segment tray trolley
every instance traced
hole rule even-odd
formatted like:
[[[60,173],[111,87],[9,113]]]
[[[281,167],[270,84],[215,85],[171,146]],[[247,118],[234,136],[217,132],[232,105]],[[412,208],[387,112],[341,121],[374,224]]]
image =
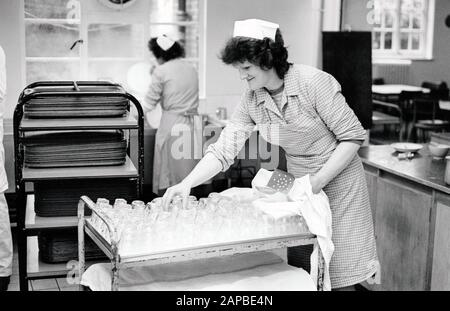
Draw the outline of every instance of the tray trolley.
[[[103,81],[40,81],[28,85],[20,94],[13,116],[14,142],[15,189],[17,196],[17,230],[20,291],[28,291],[28,280],[61,277],[67,276],[70,270],[65,263],[47,264],[38,259],[38,244],[32,241],[39,232],[73,228],[77,228],[78,221],[77,216],[63,217],[39,217],[35,215],[33,190],[28,189],[30,184],[39,181],[62,180],[113,179],[127,179],[136,183],[137,198],[141,197],[143,193],[144,169],[144,116],[142,108],[138,100],[126,91],[119,84]],[[24,134],[30,132],[77,131],[82,130],[121,130],[128,131],[128,137],[130,142],[130,131],[137,131],[137,146],[132,148],[128,142],[126,160],[124,165],[105,166],[94,168],[87,166],[73,167],[43,168],[35,169],[24,166]],[[25,105],[35,98],[44,98],[51,102],[60,97],[67,99],[83,100],[87,97],[101,99],[105,97],[129,100],[126,106],[127,114],[121,117],[83,117],[79,116],[75,118],[70,116],[61,117],[31,118],[26,117],[24,110]],[[130,111],[131,104],[137,109],[137,117],[131,116]],[[131,157],[132,150],[137,152],[136,158],[137,162],[135,167]],[[60,111],[55,108],[55,112]]]
[[[119,291],[119,276],[120,270],[124,267],[130,267],[154,265],[198,259],[232,255],[239,254],[303,245],[317,245],[317,237],[311,233],[306,233],[248,240],[242,240],[233,242],[219,243],[155,252],[150,251],[146,254],[137,256],[127,256],[127,254],[121,254],[118,245],[118,236],[117,232],[111,224],[111,219],[97,208],[95,203],[88,196],[81,196],[78,206],[78,246],[79,258],[78,275],[80,282],[82,276],[86,269],[85,262],[85,255],[84,232],[94,241],[105,254],[111,262],[111,291]],[[86,207],[94,213],[105,223],[111,243],[108,242],[93,226],[84,212]],[[319,247],[318,256],[318,274],[311,276],[317,280],[317,290],[323,291],[324,264],[324,260]],[[85,289],[80,283],[80,290]]]

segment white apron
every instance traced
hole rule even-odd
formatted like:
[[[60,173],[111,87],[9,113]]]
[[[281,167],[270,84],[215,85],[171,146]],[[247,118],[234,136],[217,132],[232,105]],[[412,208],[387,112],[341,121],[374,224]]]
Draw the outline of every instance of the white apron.
[[[162,190],[179,183],[191,172],[199,160],[194,158],[193,145],[193,125],[191,119],[183,114],[163,110],[160,125],[157,131],[155,139],[153,173],[153,180],[152,187],[155,194]]]

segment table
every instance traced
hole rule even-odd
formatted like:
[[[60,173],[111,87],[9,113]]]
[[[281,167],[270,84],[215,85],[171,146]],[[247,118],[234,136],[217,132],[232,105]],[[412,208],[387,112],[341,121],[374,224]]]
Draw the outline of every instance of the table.
[[[383,85],[372,85],[372,95],[374,99],[376,99],[387,102],[392,102],[398,104],[400,109],[402,110],[402,114],[401,127],[400,132],[406,134],[405,140],[409,140],[412,130],[413,125],[410,121],[406,116],[408,111],[411,107],[407,105],[400,103],[399,98],[400,94],[404,91],[413,92],[421,92],[425,94],[430,93],[430,89],[417,86],[408,85],[400,84],[385,84]]]
[[[372,94],[384,96],[398,96],[403,91],[418,92],[429,93],[431,89],[408,85],[398,84],[385,84],[383,85],[372,85]]]
[[[439,106],[441,110],[450,110],[450,100],[440,100],[439,102]]]

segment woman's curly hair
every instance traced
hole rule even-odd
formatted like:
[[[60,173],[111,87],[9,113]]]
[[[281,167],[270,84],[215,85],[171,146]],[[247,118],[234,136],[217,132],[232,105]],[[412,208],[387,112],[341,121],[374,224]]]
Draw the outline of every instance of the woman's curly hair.
[[[164,51],[157,43],[157,39],[156,37],[149,39],[148,46],[149,50],[152,52],[155,57],[156,58],[160,58],[164,60],[166,62],[173,59],[186,56],[185,55],[185,51],[182,45],[180,44],[176,41],[175,42],[168,50]]]
[[[262,69],[267,70],[274,68],[279,78],[283,79],[291,64],[287,61],[288,57],[288,52],[285,46],[280,30],[277,28],[275,39],[275,41],[267,37],[261,40],[245,37],[234,37],[228,40],[220,55],[221,60],[226,64],[232,64],[247,61],[262,68]]]

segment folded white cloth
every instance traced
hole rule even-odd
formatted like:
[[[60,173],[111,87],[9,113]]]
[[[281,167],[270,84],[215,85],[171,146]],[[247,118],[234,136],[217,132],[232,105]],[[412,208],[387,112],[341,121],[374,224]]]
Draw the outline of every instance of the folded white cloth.
[[[334,245],[332,241],[332,223],[331,212],[328,198],[322,190],[319,194],[313,194],[309,174],[300,178],[295,179],[292,187],[288,193],[286,199],[284,194],[279,192],[269,195],[265,194],[264,198],[256,200],[253,204],[265,212],[270,213],[276,217],[281,217],[284,215],[300,214],[304,219],[310,232],[316,235],[318,240],[318,248],[316,244],[311,257],[311,274],[315,283],[317,280],[316,276],[318,272],[318,256],[319,246],[323,256],[325,264],[324,279],[324,290],[331,290],[331,283],[329,273],[329,265],[334,249]],[[273,172],[268,171],[264,169],[260,169],[252,182],[252,186],[256,190],[266,186]]]
[[[332,220],[331,211],[327,195],[322,191],[317,194],[313,194],[310,182],[310,176],[308,175],[296,179],[293,186],[288,194],[288,196],[291,201],[298,202],[301,213],[311,233],[316,234],[318,241],[318,247],[320,247],[324,260],[325,265],[324,278],[324,290],[331,290],[331,284],[329,272],[329,264],[334,251],[334,245],[332,241]],[[318,272],[318,250],[317,245],[315,245],[311,258],[311,274],[313,275]],[[313,280],[317,280],[317,278],[313,278]]]
[[[309,274],[302,269],[289,266],[278,256],[270,252],[253,253],[195,260],[176,263],[137,267],[120,270],[120,290],[137,291],[175,291],[204,291],[265,290],[279,291],[284,290],[294,290],[315,291],[315,286]],[[109,291],[111,287],[111,264],[95,264],[88,268],[82,277],[81,284],[95,291]]]

